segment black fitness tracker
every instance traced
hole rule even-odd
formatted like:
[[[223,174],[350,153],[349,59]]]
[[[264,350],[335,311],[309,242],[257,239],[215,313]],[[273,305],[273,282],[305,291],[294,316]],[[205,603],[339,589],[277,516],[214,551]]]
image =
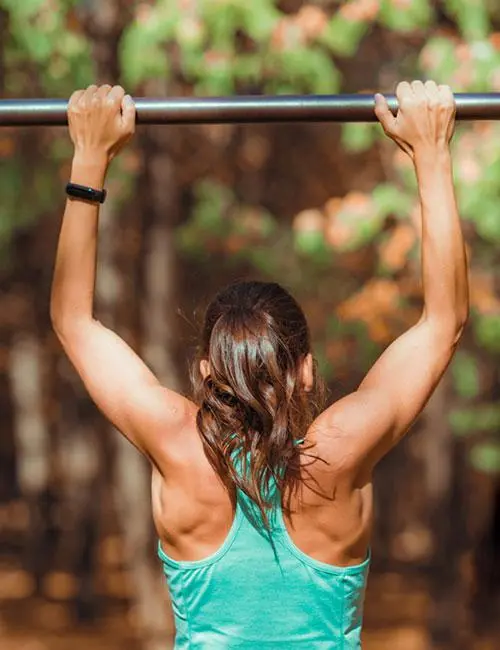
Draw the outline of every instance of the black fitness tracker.
[[[69,182],[66,186],[66,194],[71,197],[88,201],[96,203],[104,203],[106,196],[106,190],[97,190],[91,187],[81,185]]]

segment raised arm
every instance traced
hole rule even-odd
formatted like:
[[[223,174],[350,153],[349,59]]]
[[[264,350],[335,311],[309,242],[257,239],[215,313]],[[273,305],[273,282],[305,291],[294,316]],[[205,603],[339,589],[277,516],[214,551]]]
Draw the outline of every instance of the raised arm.
[[[66,352],[96,404],[108,419],[137,447],[157,465],[161,465],[162,448],[170,429],[181,427],[190,403],[185,398],[162,387],[154,375],[134,352],[121,338],[98,322],[93,316],[94,291],[96,268],[99,203],[68,197],[63,218],[56,258],[51,297],[51,317],[54,329]],[[133,134],[135,125],[135,109],[132,99],[120,87],[92,86],[85,90],[74,93],[70,101],[68,112],[70,132],[75,148],[71,174],[71,182],[99,190],[103,188],[109,163]]]
[[[465,250],[454,192],[449,143],[453,134],[455,109],[453,96],[449,88],[430,82],[401,83],[397,91],[400,109],[396,118],[392,115],[384,98],[377,95],[376,113],[385,131],[413,160],[417,177],[422,211],[422,263],[423,311],[418,322],[388,347],[367,374],[356,392],[339,401],[324,413],[323,422],[341,436],[347,458],[357,466],[372,467],[405,433],[424,407],[448,366],[464,328],[468,314],[468,282]]]

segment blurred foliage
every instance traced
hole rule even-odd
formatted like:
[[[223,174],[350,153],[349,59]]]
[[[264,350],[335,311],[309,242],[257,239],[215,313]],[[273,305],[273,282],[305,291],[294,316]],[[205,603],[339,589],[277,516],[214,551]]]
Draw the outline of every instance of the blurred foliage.
[[[466,0],[413,0],[351,0],[347,2],[303,3],[295,13],[286,13],[275,0],[145,0],[134,4],[134,19],[125,26],[119,45],[123,82],[132,93],[140,94],[152,80],[168,81],[188,94],[333,93],[343,90],[342,67],[378,32],[388,44],[411,40],[412,48],[400,64],[415,77],[432,78],[459,91],[500,91],[500,11],[497,3]],[[193,187],[194,208],[176,232],[180,252],[206,266],[215,254],[228,254],[233,264],[245,263],[265,277],[273,277],[290,287],[307,308],[316,300],[322,307],[314,310],[313,328],[321,368],[329,379],[345,377],[348,369],[360,372],[386,344],[419,316],[418,246],[419,204],[411,162],[384,137],[378,125],[347,124],[342,128],[344,155],[376,154],[387,179],[364,192],[355,187],[346,196],[333,196],[323,205],[300,211],[290,224],[261,205],[247,204],[233,188],[211,175]],[[473,312],[470,331],[454,361],[451,374],[457,405],[450,418],[456,434],[481,435],[481,440],[472,450],[471,461],[477,469],[490,472],[500,469],[499,414],[488,402],[493,388],[481,379],[483,358],[495,369],[500,351],[500,305],[497,295],[500,187],[499,127],[498,123],[458,124],[453,145],[457,191],[469,245]],[[77,0],[0,0],[0,7],[7,15],[4,92],[12,96],[63,96],[93,80],[96,74],[81,21],[86,4]],[[26,164],[26,139],[7,129],[0,133],[0,244],[6,254],[13,229],[25,227],[48,211],[67,170],[66,149],[61,136],[46,137],[46,166],[35,169]],[[387,68],[381,69],[378,89],[392,92],[393,88],[383,87]],[[332,297],[331,277],[342,277]],[[372,256],[375,262],[368,266],[358,261]],[[21,191],[29,185],[30,197]]]

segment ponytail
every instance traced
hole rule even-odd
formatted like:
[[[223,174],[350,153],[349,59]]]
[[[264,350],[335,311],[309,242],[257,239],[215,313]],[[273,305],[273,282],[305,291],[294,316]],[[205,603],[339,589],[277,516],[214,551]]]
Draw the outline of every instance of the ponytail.
[[[286,312],[281,314],[279,300],[275,307],[282,318],[278,319],[258,301],[248,305],[248,292],[242,292],[247,301],[234,299],[222,308],[220,304],[207,311],[205,334],[205,354],[199,355],[209,361],[210,375],[195,382],[196,396],[199,407],[197,425],[210,463],[221,479],[234,502],[237,488],[245,493],[258,507],[267,526],[269,522],[267,514],[273,503],[271,488],[275,485],[280,492],[291,496],[300,481],[300,448],[296,444],[299,438],[303,438],[317,411],[314,398],[318,396],[319,386],[311,393],[305,393],[302,384],[302,365],[309,348],[307,325],[300,309],[291,296],[278,285],[261,283],[242,283],[231,288],[244,285],[266,289],[269,304],[269,286],[283,300],[282,292],[302,317],[304,327],[294,330],[294,321],[286,323]]]

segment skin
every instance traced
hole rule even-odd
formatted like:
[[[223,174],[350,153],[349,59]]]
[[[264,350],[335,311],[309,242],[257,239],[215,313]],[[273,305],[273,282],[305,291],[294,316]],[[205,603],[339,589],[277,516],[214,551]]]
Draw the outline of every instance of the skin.
[[[468,316],[468,284],[465,252],[454,192],[449,142],[453,134],[455,107],[451,89],[429,82],[402,83],[397,88],[400,110],[394,118],[382,96],[376,96],[376,113],[386,133],[413,159],[422,207],[422,269],[423,309],[419,321],[389,346],[371,368],[357,390],[326,409],[306,432],[306,439],[329,465],[318,462],[309,468],[313,475],[292,500],[293,514],[285,520],[292,539],[299,548],[317,560],[341,566],[357,564],[366,558],[372,523],[372,473],[376,464],[403,436],[424,407],[452,358]],[[152,495],[155,524],[165,552],[180,560],[198,560],[216,551],[228,534],[234,515],[229,497],[207,460],[195,424],[196,404],[163,386],[127,344],[93,317],[93,305],[97,246],[98,206],[81,200],[67,199],[57,252],[51,301],[52,325],[90,395],[105,416],[149,459],[152,469]],[[75,147],[70,180],[99,189],[103,187],[109,163],[131,137],[135,126],[135,106],[120,87],[93,86],[72,95],[68,110],[70,134]],[[312,360],[309,354],[301,371],[305,391],[312,387]],[[200,365],[204,375],[211,371],[206,361]]]

